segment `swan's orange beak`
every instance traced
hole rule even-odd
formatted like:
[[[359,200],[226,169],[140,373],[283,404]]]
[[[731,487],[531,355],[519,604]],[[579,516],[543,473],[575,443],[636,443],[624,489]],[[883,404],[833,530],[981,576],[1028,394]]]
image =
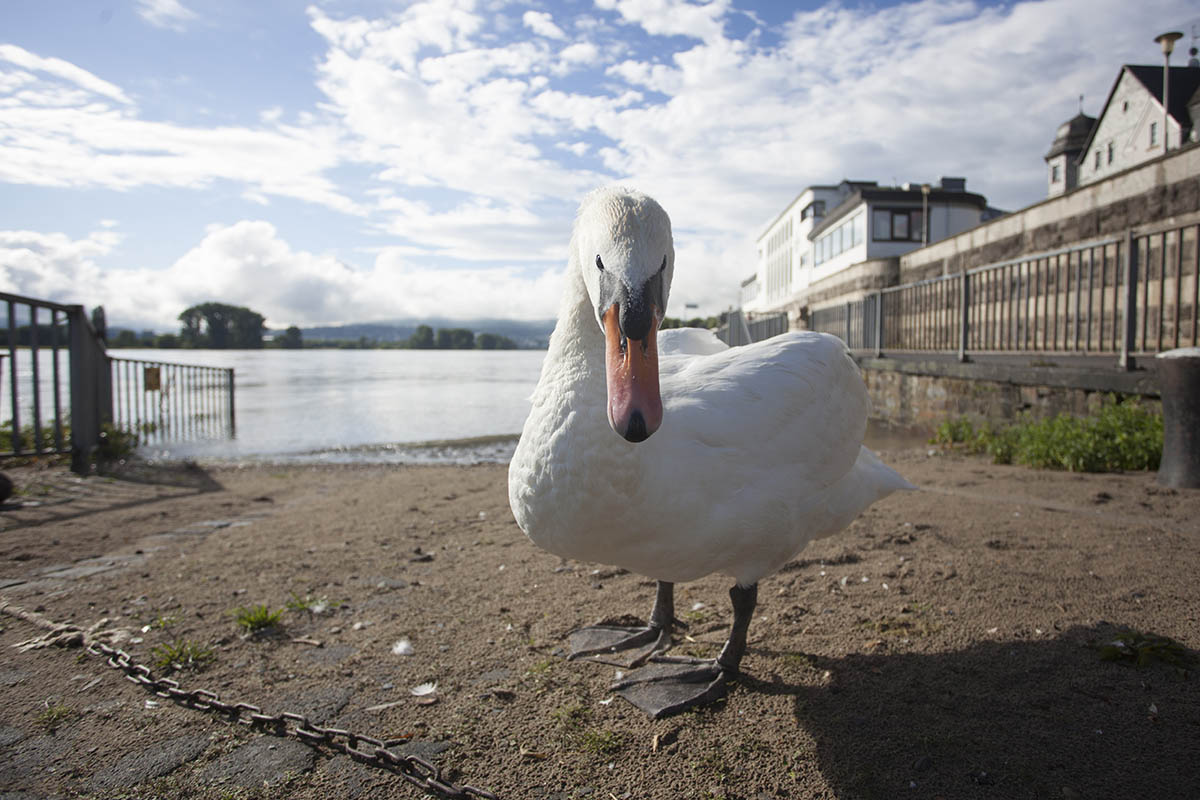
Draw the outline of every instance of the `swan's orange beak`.
[[[609,422],[614,431],[630,442],[643,442],[660,427],[663,416],[663,409],[659,386],[659,377],[656,335],[658,324],[656,312],[652,314],[648,332],[643,340],[626,339],[620,328],[618,304],[614,304],[603,314],[602,319],[606,341],[605,355],[607,384],[607,409]]]

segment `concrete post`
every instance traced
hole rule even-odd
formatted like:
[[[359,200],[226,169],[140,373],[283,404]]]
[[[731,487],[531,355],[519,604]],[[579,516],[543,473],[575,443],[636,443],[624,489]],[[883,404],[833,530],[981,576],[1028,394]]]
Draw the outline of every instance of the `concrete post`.
[[[1175,488],[1200,488],[1200,347],[1171,350],[1157,355],[1156,362],[1160,380],[1164,430],[1163,452],[1157,479],[1160,484]]]

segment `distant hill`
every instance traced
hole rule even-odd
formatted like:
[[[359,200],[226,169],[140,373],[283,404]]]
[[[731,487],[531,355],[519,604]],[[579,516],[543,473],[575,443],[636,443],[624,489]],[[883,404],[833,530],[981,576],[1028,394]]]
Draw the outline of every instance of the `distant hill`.
[[[519,347],[533,349],[546,348],[555,320],[521,321],[497,319],[455,320],[435,318],[418,320],[403,319],[329,326],[302,327],[301,332],[305,340],[356,340],[365,337],[369,340],[391,342],[407,340],[419,325],[427,325],[436,330],[442,328],[467,328],[477,335],[484,332],[505,336],[517,342]],[[284,333],[281,329],[268,331],[268,335]]]

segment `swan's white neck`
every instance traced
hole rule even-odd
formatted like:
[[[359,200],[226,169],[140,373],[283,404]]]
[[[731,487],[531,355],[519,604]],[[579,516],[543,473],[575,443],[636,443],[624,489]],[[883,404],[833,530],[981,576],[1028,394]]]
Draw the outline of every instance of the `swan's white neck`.
[[[604,379],[604,338],[596,322],[590,299],[576,258],[573,253],[568,262],[566,281],[557,323],[550,339],[542,380],[546,381],[547,371],[551,366],[565,369],[576,379],[595,376]]]

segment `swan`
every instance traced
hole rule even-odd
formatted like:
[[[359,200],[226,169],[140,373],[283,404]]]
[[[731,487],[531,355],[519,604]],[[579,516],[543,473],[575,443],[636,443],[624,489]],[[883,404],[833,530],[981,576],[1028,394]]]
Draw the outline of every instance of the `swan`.
[[[640,192],[611,186],[589,193],[581,203],[570,242],[565,290],[531,407],[509,469],[509,502],[518,525],[535,545],[561,557],[615,565],[657,580],[656,600],[647,626],[598,625],[569,633],[571,655],[635,667],[612,689],[655,718],[722,698],[740,666],[760,581],[792,559],[812,540],[839,532],[870,504],[910,484],[862,445],[868,410],[868,394],[855,364],[839,338],[815,332],[792,332],[747,346],[730,349],[707,330],[658,330],[666,310],[675,264],[670,218],[658,203]],[[732,576],[733,625],[720,655],[712,661],[666,657],[674,625],[673,585],[713,573]]]

